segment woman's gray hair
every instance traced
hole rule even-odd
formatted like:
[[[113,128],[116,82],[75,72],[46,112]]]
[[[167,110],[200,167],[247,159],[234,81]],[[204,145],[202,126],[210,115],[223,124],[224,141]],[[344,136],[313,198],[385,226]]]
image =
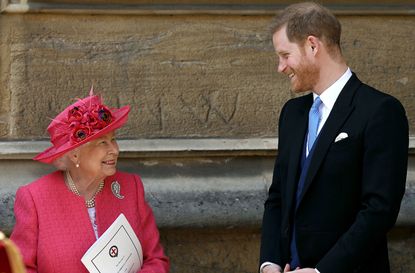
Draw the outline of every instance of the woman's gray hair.
[[[67,152],[58,158],[53,161],[52,163],[58,170],[65,171],[69,170],[70,168],[71,167],[75,165],[73,161],[71,160],[69,156],[73,153],[77,152],[78,150],[82,149],[82,147],[89,145],[90,142],[88,142]]]
[[[63,171],[67,171],[69,168],[71,164],[73,164],[69,158],[69,153],[65,153],[65,154],[59,157],[52,162],[53,165],[59,170]]]

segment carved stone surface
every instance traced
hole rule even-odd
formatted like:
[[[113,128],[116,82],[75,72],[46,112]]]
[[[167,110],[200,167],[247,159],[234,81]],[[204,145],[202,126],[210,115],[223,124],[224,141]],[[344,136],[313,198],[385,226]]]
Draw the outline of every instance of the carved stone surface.
[[[85,96],[92,85],[104,98],[107,103],[114,106],[132,104],[132,110],[129,124],[120,132],[120,136],[128,138],[179,137],[254,137],[275,136],[279,111],[285,101],[294,95],[289,92],[289,83],[285,77],[276,73],[276,59],[267,29],[271,16],[265,16],[97,16],[55,15],[16,15],[2,14],[0,18],[0,57],[2,62],[0,94],[2,98],[0,106],[0,139],[41,138],[46,136],[45,129],[52,118],[75,98]],[[414,16],[398,17],[363,17],[343,16],[343,48],[349,64],[362,80],[399,98],[405,106],[409,117],[411,134],[415,133],[415,106],[413,99],[415,94],[414,65],[415,20]]]

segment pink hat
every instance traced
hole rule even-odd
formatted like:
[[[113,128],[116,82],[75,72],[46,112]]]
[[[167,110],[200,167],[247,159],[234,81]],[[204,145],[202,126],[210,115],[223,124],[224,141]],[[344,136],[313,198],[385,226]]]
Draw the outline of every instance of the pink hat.
[[[79,146],[115,130],[124,125],[128,118],[128,114],[130,110],[130,106],[125,106],[118,109],[116,108],[110,109],[101,103],[101,98],[93,94],[93,90],[91,87],[90,95],[84,99],[80,99],[76,102],[68,107],[54,118],[47,128],[53,146],[38,154],[34,159],[46,163],[50,163],[67,152]]]

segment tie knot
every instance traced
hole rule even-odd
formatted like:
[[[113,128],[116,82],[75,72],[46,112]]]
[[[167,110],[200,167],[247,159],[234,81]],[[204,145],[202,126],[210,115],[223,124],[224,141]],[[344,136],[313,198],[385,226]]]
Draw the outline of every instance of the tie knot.
[[[322,102],[319,96],[317,96],[312,105],[312,108],[317,109],[318,109]]]

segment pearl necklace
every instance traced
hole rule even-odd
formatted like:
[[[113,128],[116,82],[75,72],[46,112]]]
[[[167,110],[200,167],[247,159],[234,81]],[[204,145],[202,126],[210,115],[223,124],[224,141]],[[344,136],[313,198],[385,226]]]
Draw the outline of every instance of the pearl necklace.
[[[82,196],[81,195],[76,187],[74,182],[68,171],[67,170],[64,174],[65,181],[71,191],[72,192],[76,195],[78,196]],[[85,200],[85,203],[87,208],[91,208],[95,207],[95,198],[98,193],[103,189],[104,185],[104,181],[101,181],[96,192],[93,195],[91,199],[87,200]]]

